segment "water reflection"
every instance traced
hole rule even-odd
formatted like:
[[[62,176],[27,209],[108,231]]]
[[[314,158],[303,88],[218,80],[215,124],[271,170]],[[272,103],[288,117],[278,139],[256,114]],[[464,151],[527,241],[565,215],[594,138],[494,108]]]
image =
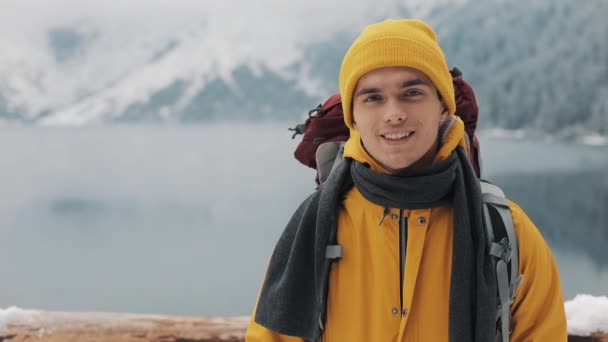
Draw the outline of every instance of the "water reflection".
[[[597,170],[520,173],[513,173],[492,176],[493,181],[502,187],[507,194],[523,208],[536,224],[551,247],[558,263],[563,288],[566,298],[571,298],[580,292],[604,296],[608,293],[608,174],[602,168]]]
[[[587,256],[597,268],[608,268],[608,173],[602,169],[597,170],[545,172],[507,174],[494,176],[493,181],[502,187],[505,192],[524,209],[540,229],[543,235],[549,242],[553,246]]]

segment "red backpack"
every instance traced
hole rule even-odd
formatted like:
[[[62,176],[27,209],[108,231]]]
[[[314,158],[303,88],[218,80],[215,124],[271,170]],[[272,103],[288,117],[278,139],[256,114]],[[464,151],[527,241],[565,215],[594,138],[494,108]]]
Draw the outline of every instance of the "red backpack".
[[[309,117],[305,123],[289,129],[294,132],[292,139],[298,134],[303,134],[302,140],[298,145],[294,153],[295,158],[303,164],[312,168],[317,169],[316,153],[319,146],[327,142],[343,142],[349,138],[349,130],[344,122],[340,93],[336,93],[327,99],[325,103],[309,111]],[[463,120],[469,144],[469,157],[472,165],[479,178],[481,173],[480,164],[480,149],[479,142],[474,133],[477,125],[478,109],[474,92],[470,85],[462,78],[462,74],[459,69],[453,68],[450,72],[452,76],[455,94],[456,106],[456,114]],[[319,185],[319,174],[317,173],[316,181]]]

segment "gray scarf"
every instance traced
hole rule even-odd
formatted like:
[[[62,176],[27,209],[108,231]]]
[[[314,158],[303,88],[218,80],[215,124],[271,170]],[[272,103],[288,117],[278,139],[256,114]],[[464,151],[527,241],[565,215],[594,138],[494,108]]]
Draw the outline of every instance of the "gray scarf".
[[[454,205],[454,230],[450,300],[449,330],[450,342],[481,342],[492,341],[495,335],[496,291],[494,272],[491,261],[485,250],[485,233],[482,225],[481,198],[479,183],[464,151],[459,147],[449,158],[423,169],[413,170],[391,175],[376,172],[357,162],[347,159],[334,170],[326,182],[301,204],[287,225],[275,248],[260,295],[255,317],[256,322],[276,332],[315,341],[320,338],[326,311],[327,288],[331,261],[325,258],[325,246],[336,243],[338,206],[341,202],[341,197],[354,182],[359,190],[366,199],[381,206],[405,209],[432,208],[451,200]]]

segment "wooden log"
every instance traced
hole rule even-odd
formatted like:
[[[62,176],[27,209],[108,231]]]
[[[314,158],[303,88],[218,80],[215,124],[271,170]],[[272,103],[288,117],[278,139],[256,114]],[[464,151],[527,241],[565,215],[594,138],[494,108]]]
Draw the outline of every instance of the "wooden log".
[[[106,313],[80,313],[33,311],[22,310],[16,319],[9,319],[4,329],[0,329],[0,342],[36,341],[47,342],[88,342],[101,341],[124,342],[239,342],[244,341],[245,331],[249,317],[196,317]]]
[[[99,341],[130,342],[244,342],[245,330],[250,317],[202,317],[104,313],[68,312],[54,312],[19,310],[19,312],[6,320],[4,327],[0,326],[0,342],[38,341],[43,342],[95,342]],[[568,342],[608,342],[608,332],[606,333],[597,333],[591,336],[569,336]]]

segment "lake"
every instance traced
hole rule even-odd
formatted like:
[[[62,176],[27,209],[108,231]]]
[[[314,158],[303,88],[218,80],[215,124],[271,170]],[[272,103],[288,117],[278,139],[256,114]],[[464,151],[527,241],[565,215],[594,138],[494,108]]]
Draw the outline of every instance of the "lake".
[[[289,124],[277,123],[249,124],[226,123],[203,126],[107,126],[74,128],[58,127],[0,127],[0,275],[0,309],[15,305],[26,309],[99,311],[200,315],[246,315],[251,313],[272,247],[294,209],[314,188],[314,171],[298,163],[292,156],[298,140],[290,140]],[[485,177],[503,187],[508,196],[520,204],[540,228],[553,250],[559,265],[566,300],[578,293],[608,295],[608,147],[490,137],[481,135]]]

